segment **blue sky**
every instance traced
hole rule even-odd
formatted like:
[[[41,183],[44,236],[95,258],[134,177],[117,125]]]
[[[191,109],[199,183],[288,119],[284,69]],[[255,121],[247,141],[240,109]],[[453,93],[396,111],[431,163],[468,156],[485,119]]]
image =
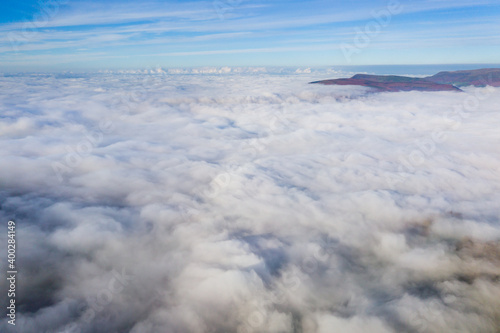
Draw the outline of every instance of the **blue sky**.
[[[40,0],[19,2],[3,1],[0,13],[0,71],[71,69],[144,68],[156,66],[170,67],[219,66],[337,66],[342,65],[500,63],[500,2],[496,0],[461,0],[383,1],[375,0],[347,1],[323,0],[301,1],[220,0],[208,1],[104,1]],[[377,12],[382,19],[376,20]]]

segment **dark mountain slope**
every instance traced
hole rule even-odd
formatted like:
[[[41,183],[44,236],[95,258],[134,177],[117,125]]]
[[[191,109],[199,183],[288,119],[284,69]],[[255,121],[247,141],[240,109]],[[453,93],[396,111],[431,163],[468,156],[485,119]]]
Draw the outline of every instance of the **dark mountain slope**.
[[[492,68],[494,69],[484,69],[463,71],[447,72],[441,72],[433,76],[422,78],[388,75],[377,75],[357,74],[350,78],[326,80],[311,82],[313,84],[336,85],[354,85],[374,88],[380,91],[387,91],[391,92],[404,91],[462,91],[457,87],[470,86],[486,86],[488,85],[498,87],[500,86],[500,69]]]

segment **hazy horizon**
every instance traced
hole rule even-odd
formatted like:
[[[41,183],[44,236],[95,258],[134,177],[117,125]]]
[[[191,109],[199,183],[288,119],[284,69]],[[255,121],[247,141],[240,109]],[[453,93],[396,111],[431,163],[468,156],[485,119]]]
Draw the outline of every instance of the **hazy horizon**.
[[[204,74],[208,75],[241,74],[289,74],[293,73],[298,74],[302,74],[317,73],[318,75],[330,73],[366,73],[382,75],[416,75],[421,76],[428,75],[432,75],[442,71],[449,71],[470,70],[488,68],[500,68],[500,63],[496,64],[436,64],[390,65],[367,65],[345,66],[235,66],[205,66],[183,67],[168,67],[162,66],[130,68],[103,68],[88,70],[70,69],[30,71],[21,71],[13,70],[1,72],[0,73],[9,75],[18,74],[62,74],[66,73],[85,74],[114,73],[145,74]]]

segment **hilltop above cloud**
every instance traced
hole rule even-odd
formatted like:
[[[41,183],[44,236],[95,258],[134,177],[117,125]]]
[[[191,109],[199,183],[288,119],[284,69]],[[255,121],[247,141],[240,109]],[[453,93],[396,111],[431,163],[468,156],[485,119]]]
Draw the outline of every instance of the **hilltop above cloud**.
[[[444,71],[434,75],[430,77],[425,78],[426,80],[441,84],[452,84],[459,87],[462,86],[488,86],[500,87],[500,68],[484,68],[486,69],[469,70],[465,70],[448,72]]]
[[[312,84],[335,85],[353,85],[374,88],[380,91],[392,92],[403,91],[462,91],[457,87],[470,86],[492,86],[496,87],[500,86],[500,68],[491,68],[489,69],[468,70],[448,72],[441,72],[435,75],[423,78],[389,75],[379,75],[357,74],[350,78],[333,79],[311,82]]]

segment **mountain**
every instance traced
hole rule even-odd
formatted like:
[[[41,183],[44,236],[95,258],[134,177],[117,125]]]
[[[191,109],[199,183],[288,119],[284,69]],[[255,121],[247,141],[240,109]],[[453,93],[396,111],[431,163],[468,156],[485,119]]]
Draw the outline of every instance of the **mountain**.
[[[414,90],[423,91],[460,91],[460,89],[450,84],[444,84],[432,82],[421,78],[414,78],[402,76],[389,76],[373,75],[357,74],[351,78],[327,80],[312,82],[312,84],[337,85],[352,85],[363,86],[377,89],[380,91],[394,92],[399,91],[410,91]]]
[[[435,75],[424,78],[416,78],[403,76],[385,75],[377,75],[357,74],[350,78],[326,80],[311,82],[311,84],[336,85],[354,85],[374,88],[380,91],[392,92],[403,91],[462,91],[457,87],[470,86],[500,86],[500,69],[495,68],[491,69],[485,69],[449,72],[441,72]]]
[[[500,87],[500,68],[488,68],[486,69],[471,70],[467,70],[448,72],[441,72],[435,75],[426,78],[426,80],[442,84],[452,84],[456,86],[488,86]]]

